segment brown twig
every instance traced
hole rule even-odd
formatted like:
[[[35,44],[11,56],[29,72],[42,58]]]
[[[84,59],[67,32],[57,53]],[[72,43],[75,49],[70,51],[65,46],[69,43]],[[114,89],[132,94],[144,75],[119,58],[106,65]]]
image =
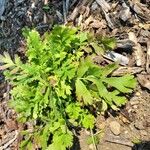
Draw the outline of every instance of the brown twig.
[[[18,133],[17,129],[14,134],[14,137],[10,140],[6,140],[1,143],[0,144],[0,150],[6,150],[6,148],[12,144],[17,138],[18,134]]]
[[[104,141],[114,143],[127,146],[129,147],[133,147],[134,144],[133,143],[128,141],[124,141],[120,139],[113,139],[115,138],[111,139],[113,138],[110,139],[108,138]]]

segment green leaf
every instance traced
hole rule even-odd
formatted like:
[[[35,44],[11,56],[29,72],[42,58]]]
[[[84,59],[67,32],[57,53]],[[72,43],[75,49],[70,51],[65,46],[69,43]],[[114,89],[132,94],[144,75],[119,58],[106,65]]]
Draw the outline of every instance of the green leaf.
[[[77,76],[79,77],[83,77],[86,72],[88,71],[89,67],[85,64],[84,60],[81,60],[79,67],[77,71]]]
[[[21,150],[23,150],[26,146],[27,148],[28,144],[30,144],[31,137],[29,136],[28,138],[22,141],[20,146]]]
[[[87,129],[92,129],[94,126],[94,119],[95,119],[93,115],[89,114],[88,115],[84,115],[84,117],[82,121],[83,128],[84,127]]]
[[[106,49],[110,49],[111,50],[115,48],[116,46],[116,39],[114,38],[103,37],[101,40],[102,40],[102,42],[106,48]]]
[[[79,37],[78,37],[80,41],[80,45],[81,44],[87,40],[88,39],[87,34],[86,32],[81,32],[80,34],[79,32]]]
[[[14,62],[12,60],[10,56],[7,52],[3,52],[5,53],[2,55],[0,55],[0,63],[3,63],[5,65],[0,66],[0,70],[4,70],[8,68],[15,67],[16,66]]]
[[[99,94],[99,96],[105,100],[110,106],[112,105],[112,101],[111,96],[108,91],[106,86],[104,85],[102,81],[97,78],[93,76],[88,76],[87,75],[86,80],[88,80],[92,82],[97,86],[97,90]]]
[[[104,50],[103,47],[99,46],[96,42],[92,42],[94,43],[91,43],[91,45],[94,49],[94,50],[97,55],[101,55],[104,54]]]
[[[105,78],[103,81],[114,87],[120,91],[124,93],[131,93],[133,88],[135,88],[136,84],[136,79],[135,81],[134,76],[130,75],[124,75],[126,76],[118,77]]]
[[[79,79],[76,80],[76,86],[75,84],[76,88],[76,95],[78,100],[81,101],[83,100],[84,104],[92,104],[93,100],[93,99],[89,91],[86,87],[84,83]]]
[[[102,101],[102,106],[101,111],[103,112],[107,110],[108,108],[108,107],[107,103],[103,100]]]
[[[127,100],[124,96],[117,96],[121,93],[119,91],[115,90],[112,92],[111,93],[111,94],[113,101],[117,107],[118,106],[121,107],[121,106],[126,104]]]
[[[103,77],[107,77],[109,75],[115,70],[118,68],[118,64],[114,63],[110,64],[108,64],[108,65],[102,68],[102,75]]]
[[[68,148],[72,146],[73,136],[71,132],[69,131],[65,132],[67,133],[61,133],[60,131],[56,131],[58,132],[55,132],[53,138],[53,142],[51,146],[51,148],[55,148],[55,150],[57,149],[62,150],[66,150],[66,148]]]

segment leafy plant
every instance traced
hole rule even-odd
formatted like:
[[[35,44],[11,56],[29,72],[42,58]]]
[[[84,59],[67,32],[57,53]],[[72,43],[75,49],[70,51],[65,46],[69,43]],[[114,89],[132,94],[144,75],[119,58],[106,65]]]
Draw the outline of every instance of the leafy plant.
[[[131,93],[136,84],[134,77],[130,75],[126,75],[122,77],[111,77],[110,74],[118,67],[117,64],[110,64],[106,66],[99,66],[95,64],[92,59],[94,53],[98,54],[103,53],[105,47],[108,43],[108,46],[113,45],[111,40],[96,41],[96,39],[91,37],[88,33],[81,32],[75,28],[73,28],[62,26],[55,26],[51,33],[47,33],[41,38],[38,32],[34,30],[24,33],[27,42],[26,55],[27,60],[24,64],[16,54],[13,60],[6,51],[3,56],[0,56],[0,62],[4,64],[4,65],[0,67],[0,71],[5,69],[4,73],[7,80],[10,80],[12,85],[10,106],[14,108],[19,115],[19,120],[24,123],[29,122],[33,124],[34,130],[32,131],[24,131],[24,141],[20,144],[20,149],[34,149],[38,147],[44,150],[64,150],[72,146],[73,142],[73,134],[71,131],[73,127],[78,126],[88,129],[92,129],[94,126],[94,122],[95,118],[89,108],[96,106],[101,111],[105,111],[109,107],[116,109],[126,103],[126,97],[121,94]],[[87,48],[91,50],[87,54]],[[105,45],[101,44],[105,42]]]

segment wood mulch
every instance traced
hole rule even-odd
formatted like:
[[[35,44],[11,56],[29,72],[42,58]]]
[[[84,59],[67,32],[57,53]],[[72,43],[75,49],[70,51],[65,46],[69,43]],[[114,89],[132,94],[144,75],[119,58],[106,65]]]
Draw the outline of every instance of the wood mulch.
[[[98,129],[103,131],[100,142],[97,146],[97,149],[115,150],[116,148],[120,150],[129,150],[133,149],[138,150],[150,150],[150,145],[148,141],[150,141],[150,0],[70,0],[55,0],[51,1],[45,0],[0,0],[0,54],[7,50],[12,56],[16,53],[23,57],[24,44],[24,40],[21,33],[24,27],[35,28],[42,34],[43,33],[50,30],[56,24],[63,24],[75,26],[80,26],[81,29],[87,31],[92,32],[97,35],[101,36],[115,37],[117,41],[117,45],[114,51],[108,51],[102,56],[97,56],[96,60],[98,63],[102,61],[120,61],[120,67],[112,74],[115,76],[120,76],[129,73],[135,75],[138,81],[138,85],[133,95],[127,105],[118,112],[109,111],[107,117],[101,116],[98,117],[97,126]],[[1,71],[0,73],[0,150],[17,150],[20,139],[19,132],[24,126],[17,123],[16,118],[17,114],[13,110],[8,107],[8,102],[11,97],[9,96],[10,87],[9,83],[5,82]],[[85,131],[81,131],[79,138],[80,148],[81,150],[92,149],[92,145],[88,145],[86,141],[87,134]],[[110,125],[113,120],[120,124],[120,133],[117,137],[111,132]],[[143,141],[142,145],[134,145],[137,140]],[[73,150],[78,149],[76,146]]]

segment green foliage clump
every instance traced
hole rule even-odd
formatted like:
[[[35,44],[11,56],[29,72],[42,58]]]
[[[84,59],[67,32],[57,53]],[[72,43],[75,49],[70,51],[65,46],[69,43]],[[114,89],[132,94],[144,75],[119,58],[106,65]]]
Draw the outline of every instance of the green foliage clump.
[[[131,93],[136,84],[134,77],[130,75],[126,75],[121,77],[111,77],[110,74],[118,67],[117,64],[110,64],[106,66],[99,66],[95,64],[92,59],[93,54],[101,54],[106,46],[111,48],[115,44],[110,40],[96,41],[87,33],[80,32],[76,28],[72,28],[63,26],[55,26],[51,33],[47,33],[41,38],[38,32],[34,30],[25,33],[27,43],[26,56],[27,60],[24,64],[16,54],[13,61],[7,52],[0,56],[0,62],[4,64],[0,69],[5,71],[4,73],[7,80],[9,80],[13,86],[11,92],[11,99],[10,104],[16,111],[19,115],[19,120],[24,123],[27,122],[32,122],[34,129],[31,131],[24,131],[25,137],[24,141],[21,144],[20,149],[26,149],[30,150],[38,147],[44,150],[65,150],[73,145],[73,134],[71,131],[73,127],[78,126],[88,129],[92,129],[94,126],[94,122],[95,118],[89,108],[89,107],[97,106],[100,111],[105,111],[109,107],[116,109],[126,103],[126,97],[121,95],[124,94]]]

